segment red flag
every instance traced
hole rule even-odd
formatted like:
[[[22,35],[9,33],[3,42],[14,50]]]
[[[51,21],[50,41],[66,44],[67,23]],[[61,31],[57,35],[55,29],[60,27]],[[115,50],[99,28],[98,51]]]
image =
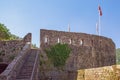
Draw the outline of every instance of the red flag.
[[[99,15],[102,16],[102,10],[100,6],[98,6]]]

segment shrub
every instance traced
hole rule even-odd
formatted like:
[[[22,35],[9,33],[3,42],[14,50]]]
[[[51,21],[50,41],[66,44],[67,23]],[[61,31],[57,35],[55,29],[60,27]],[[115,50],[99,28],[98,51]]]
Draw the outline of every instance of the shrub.
[[[56,44],[52,46],[48,49],[49,48],[45,49],[45,51],[48,57],[55,67],[57,67],[64,66],[66,61],[69,56],[71,50],[68,45],[69,44],[63,44],[57,43],[59,44]]]

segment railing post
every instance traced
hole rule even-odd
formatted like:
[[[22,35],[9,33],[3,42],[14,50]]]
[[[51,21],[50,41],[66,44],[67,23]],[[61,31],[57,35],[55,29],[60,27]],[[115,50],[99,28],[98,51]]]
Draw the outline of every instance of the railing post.
[[[34,65],[32,72],[32,74],[30,80],[38,80],[33,78],[36,78],[35,73],[38,73],[36,71],[38,70],[36,70],[38,66],[37,63],[38,65],[37,61],[38,63],[38,57],[39,51],[37,51],[35,60]],[[37,74],[36,74],[37,76],[39,75]]]

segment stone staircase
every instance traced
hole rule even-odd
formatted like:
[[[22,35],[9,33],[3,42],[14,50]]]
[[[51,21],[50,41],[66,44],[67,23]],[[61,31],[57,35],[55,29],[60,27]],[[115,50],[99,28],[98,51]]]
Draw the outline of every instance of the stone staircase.
[[[27,57],[28,58],[26,58],[24,63],[21,69],[20,70],[20,71],[16,77],[16,80],[33,80],[31,78],[34,74],[33,75],[35,63],[36,59],[37,53],[38,50],[36,49],[32,49],[31,48],[30,53],[29,52]],[[35,80],[35,79],[34,78],[34,80]]]

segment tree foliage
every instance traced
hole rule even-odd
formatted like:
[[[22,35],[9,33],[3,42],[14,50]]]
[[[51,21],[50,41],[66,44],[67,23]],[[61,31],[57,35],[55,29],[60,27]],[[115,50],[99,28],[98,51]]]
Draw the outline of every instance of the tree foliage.
[[[0,23],[0,40],[5,40],[10,39],[11,36],[11,32],[10,34],[9,29],[7,29],[5,25]]]
[[[71,50],[67,44],[62,44],[58,43],[58,44],[52,46],[48,49],[45,50],[47,54],[48,57],[54,65],[56,67],[64,66],[66,61],[69,56]]]
[[[12,40],[21,39],[21,38],[13,34],[10,34],[10,40]]]
[[[39,48],[35,45],[37,44],[32,44],[32,48]]]
[[[8,40],[21,39],[19,37],[13,34],[11,34],[11,33],[7,27],[3,24],[0,23],[0,40]]]

